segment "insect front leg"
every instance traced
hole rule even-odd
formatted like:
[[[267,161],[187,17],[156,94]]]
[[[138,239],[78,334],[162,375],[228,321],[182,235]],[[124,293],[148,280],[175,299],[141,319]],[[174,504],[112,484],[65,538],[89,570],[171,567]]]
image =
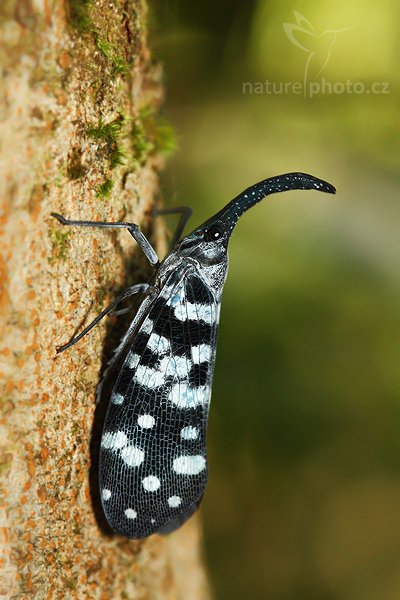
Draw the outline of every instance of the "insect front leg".
[[[147,258],[152,266],[156,266],[160,263],[158,257],[154,249],[143,233],[140,230],[139,226],[133,223],[127,222],[113,222],[91,221],[86,221],[70,220],[57,213],[53,212],[50,214],[62,224],[70,226],[79,226],[114,229],[126,229],[132,236],[141,248]]]
[[[156,267],[159,263],[158,256],[148,240],[136,224],[128,222],[83,221],[67,219],[58,213],[52,212],[51,215],[64,225],[116,229],[125,229],[129,232],[139,245],[152,266]],[[78,335],[70,340],[67,344],[57,347],[57,353],[62,352],[76,343],[85,335],[105,316],[114,310],[117,305],[124,299],[135,294],[148,291],[150,286],[147,284],[138,284],[128,288],[123,292],[105,309]],[[128,309],[122,309],[118,314],[124,314]]]

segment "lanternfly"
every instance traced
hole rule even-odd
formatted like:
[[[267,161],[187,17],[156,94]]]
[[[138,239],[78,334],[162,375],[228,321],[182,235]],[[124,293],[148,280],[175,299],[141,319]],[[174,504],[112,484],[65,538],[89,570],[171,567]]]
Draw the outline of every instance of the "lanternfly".
[[[174,236],[171,250],[160,264],[151,245],[134,223],[112,223],[68,220],[56,213],[51,213],[64,225],[127,229],[141,247],[156,272],[149,283],[130,286],[87,327],[67,344],[58,348],[60,352],[73,345],[124,299],[138,293],[143,294],[143,299],[129,327],[106,370],[106,376],[116,370],[115,383],[111,394],[102,434],[99,465],[100,495],[105,516],[113,531],[131,538],[143,538],[155,533],[167,533],[180,527],[199,507],[207,481],[206,433],[215,356],[221,297],[228,266],[227,247],[232,232],[240,216],[248,209],[272,193],[295,189],[312,189],[335,194],[335,188],[324,181],[303,173],[290,173],[265,180],[247,189],[189,235],[181,238],[184,227],[191,213],[190,209],[176,209],[171,212],[181,212],[180,223]]]

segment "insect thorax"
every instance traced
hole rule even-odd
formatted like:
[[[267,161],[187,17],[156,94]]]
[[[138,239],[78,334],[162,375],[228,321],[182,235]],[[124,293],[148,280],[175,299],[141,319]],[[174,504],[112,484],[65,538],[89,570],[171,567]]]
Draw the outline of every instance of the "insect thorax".
[[[187,265],[192,265],[195,272],[203,279],[215,296],[216,300],[220,300],[228,269],[228,258],[226,248],[220,244],[213,242],[195,241],[185,238],[165,259],[160,268],[160,276],[166,274],[173,270],[181,268]]]

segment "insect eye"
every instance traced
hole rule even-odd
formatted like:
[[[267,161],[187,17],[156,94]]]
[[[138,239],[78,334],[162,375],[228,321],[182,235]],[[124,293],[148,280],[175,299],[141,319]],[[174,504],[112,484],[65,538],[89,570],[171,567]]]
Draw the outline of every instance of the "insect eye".
[[[205,233],[204,238],[206,241],[214,241],[218,240],[221,236],[222,235],[222,231],[220,227],[216,225],[214,225],[207,229]]]

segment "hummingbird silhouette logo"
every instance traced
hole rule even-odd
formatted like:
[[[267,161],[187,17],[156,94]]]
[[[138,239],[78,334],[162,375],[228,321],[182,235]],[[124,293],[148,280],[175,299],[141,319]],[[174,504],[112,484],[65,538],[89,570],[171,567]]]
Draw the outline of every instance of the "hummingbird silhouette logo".
[[[337,35],[354,27],[352,26],[334,30],[330,29],[326,30],[321,33],[317,33],[314,27],[306,17],[297,11],[293,11],[296,23],[283,23],[283,28],[290,42],[308,54],[304,72],[304,90],[306,96],[306,90],[307,82],[312,79],[317,79],[325,69],[330,59],[333,48],[337,40]]]

